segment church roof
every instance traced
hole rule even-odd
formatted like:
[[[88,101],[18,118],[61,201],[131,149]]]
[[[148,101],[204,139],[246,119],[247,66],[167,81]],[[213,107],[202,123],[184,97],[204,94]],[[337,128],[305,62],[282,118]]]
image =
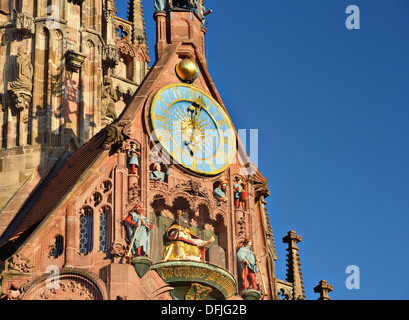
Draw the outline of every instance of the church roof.
[[[0,250],[6,246],[6,245],[37,226],[60,202],[87,169],[96,159],[99,154],[104,151],[103,143],[106,139],[108,135],[108,130],[103,129],[73,154],[69,157],[59,170],[53,179],[43,182],[37,191],[41,193],[36,201],[30,206],[30,201],[27,202],[25,207],[20,211],[20,213],[10,225],[8,230],[6,231],[0,244]]]

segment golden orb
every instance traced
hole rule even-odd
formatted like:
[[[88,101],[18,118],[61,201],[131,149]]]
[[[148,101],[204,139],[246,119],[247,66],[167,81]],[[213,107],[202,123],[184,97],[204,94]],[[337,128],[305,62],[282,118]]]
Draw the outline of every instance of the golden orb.
[[[195,81],[199,74],[199,68],[198,64],[194,61],[190,59],[184,59],[178,63],[175,68],[176,73],[180,80],[187,83],[192,83]]]

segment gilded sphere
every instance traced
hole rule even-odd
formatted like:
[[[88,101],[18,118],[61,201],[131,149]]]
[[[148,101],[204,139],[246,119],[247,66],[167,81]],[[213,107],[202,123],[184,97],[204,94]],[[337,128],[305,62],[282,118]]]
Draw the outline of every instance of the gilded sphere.
[[[194,61],[190,59],[183,59],[183,60],[179,62],[176,66],[176,73],[180,80],[184,82],[191,83],[195,81],[199,74],[199,68],[198,64]]]

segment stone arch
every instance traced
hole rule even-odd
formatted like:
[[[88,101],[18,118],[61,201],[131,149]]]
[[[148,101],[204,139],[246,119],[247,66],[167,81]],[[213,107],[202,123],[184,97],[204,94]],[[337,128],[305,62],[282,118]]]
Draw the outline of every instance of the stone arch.
[[[155,201],[162,199],[164,200],[165,205],[170,206],[172,202],[170,200],[167,193],[165,191],[159,190],[152,190],[150,194],[150,200],[149,202],[151,206],[152,206]]]
[[[210,216],[212,220],[217,220],[217,217],[220,216],[223,220],[225,225],[227,226],[228,222],[227,212],[226,212],[220,208],[216,207],[218,208],[211,210],[211,216]]]
[[[21,300],[108,300],[108,295],[106,287],[104,283],[97,275],[92,272],[77,268],[64,268],[60,270],[56,269],[52,274],[48,273],[39,277],[29,284],[24,289],[25,292]]]
[[[193,211],[195,207],[194,202],[191,196],[184,192],[180,192],[182,193],[177,193],[173,195],[171,195],[170,200],[170,205],[178,209]]]

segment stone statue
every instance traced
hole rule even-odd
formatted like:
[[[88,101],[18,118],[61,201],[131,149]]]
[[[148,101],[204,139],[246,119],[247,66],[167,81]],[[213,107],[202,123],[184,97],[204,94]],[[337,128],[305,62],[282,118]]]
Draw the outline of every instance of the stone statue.
[[[7,300],[20,300],[24,293],[24,286],[30,281],[29,278],[22,276],[17,276],[15,277],[11,277],[5,281],[3,278],[3,284],[2,282],[1,290],[0,299],[3,299],[5,296]]]
[[[150,174],[150,180],[164,182],[167,177],[169,176],[170,172],[170,166],[167,170],[166,173],[162,172],[160,163],[156,163],[153,165],[153,169],[154,169]]]
[[[133,209],[129,213],[125,220],[129,238],[131,242],[131,249],[133,254],[138,256],[147,255],[149,251],[149,244],[150,232],[153,228],[153,225],[146,217],[142,215],[142,208],[140,204],[136,204]]]
[[[166,232],[166,240],[163,261],[176,260],[183,260],[204,261],[204,250],[207,245],[213,242],[215,239],[212,235],[207,242],[199,238],[189,226],[187,213],[182,210],[178,210],[178,221],[173,223]]]
[[[138,168],[139,166],[139,161],[138,156],[140,156],[140,152],[137,150],[136,149],[136,145],[135,143],[131,143],[131,148],[128,152],[128,156],[130,157],[129,164],[131,165],[132,169],[132,170],[131,174],[135,174],[137,166]]]
[[[155,0],[154,3],[155,11],[162,10],[160,11],[164,11],[166,7],[166,0]]]
[[[11,270],[13,270],[24,273],[27,273],[33,268],[28,260],[21,255],[20,254],[16,254],[12,256],[9,262],[8,267]]]
[[[255,290],[258,290],[256,279],[256,273],[258,272],[256,256],[251,249],[252,243],[251,239],[246,239],[243,244],[243,247],[240,248],[237,253],[237,258],[239,269],[239,274],[241,275],[243,282],[244,290],[248,289],[248,278],[250,278],[252,288]]]
[[[12,100],[16,108],[21,111],[28,108],[32,98],[32,91],[33,67],[31,63],[31,58],[28,54],[25,46],[19,46],[18,49],[18,54],[16,60],[16,80],[8,83],[7,89]]]
[[[228,180],[223,180],[214,190],[213,192],[216,199],[222,202],[227,202],[226,192],[228,183]]]
[[[235,185],[234,183],[233,187],[235,202],[235,208],[238,209],[241,207],[244,211],[245,209],[245,202],[247,198],[247,192],[244,190],[243,185],[243,178],[241,177],[237,177],[236,180]]]
[[[206,6],[204,4],[204,0],[192,0],[192,2],[196,12],[201,19],[204,20],[206,16],[213,12],[211,11],[213,10],[206,8]],[[207,9],[209,10],[206,10]]]
[[[117,118],[115,107],[115,103],[119,100],[115,89],[113,86],[113,82],[111,78],[107,76],[104,79],[104,84],[102,88],[102,95],[103,103],[106,107],[106,111],[105,115],[107,119],[112,119],[110,120],[115,121]]]

